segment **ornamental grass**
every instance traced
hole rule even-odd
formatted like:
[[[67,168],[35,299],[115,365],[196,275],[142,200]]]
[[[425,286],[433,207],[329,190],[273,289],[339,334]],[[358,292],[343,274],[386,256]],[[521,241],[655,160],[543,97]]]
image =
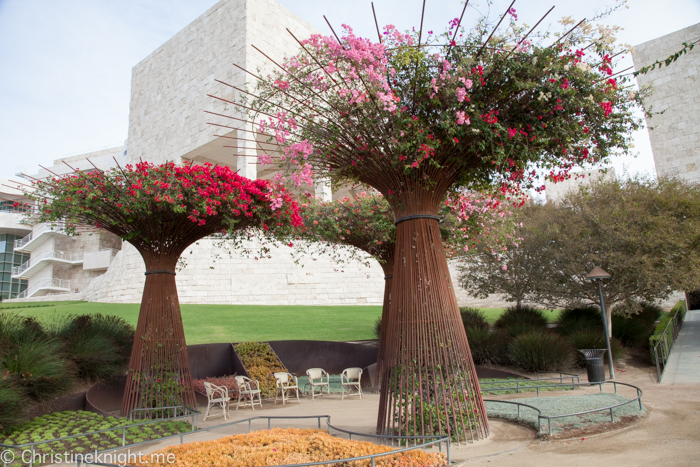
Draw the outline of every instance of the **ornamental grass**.
[[[348,440],[333,436],[322,430],[291,428],[275,428],[270,430],[256,431],[247,434],[235,435],[211,441],[197,442],[174,446],[158,451],[165,456],[143,456],[150,459],[167,459],[169,454],[175,455],[175,463],[142,462],[135,465],[150,466],[175,467],[179,466],[196,467],[212,466],[223,467],[246,467],[295,464],[328,461],[363,456],[392,451],[390,447],[362,441]],[[445,456],[441,453],[428,453],[418,450],[376,458],[375,465],[385,467],[435,467],[447,465]],[[371,466],[371,459],[361,461],[337,463],[336,465],[359,467]]]

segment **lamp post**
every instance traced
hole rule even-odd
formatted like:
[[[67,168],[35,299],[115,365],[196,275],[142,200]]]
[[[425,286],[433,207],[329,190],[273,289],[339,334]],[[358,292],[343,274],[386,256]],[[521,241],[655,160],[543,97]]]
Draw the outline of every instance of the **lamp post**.
[[[615,378],[611,347],[608,329],[607,317],[602,288],[602,281],[611,278],[611,275],[605,271],[600,267],[596,266],[586,277],[587,279],[598,283],[598,288],[601,307],[603,326],[607,351],[610,376],[611,380]]]

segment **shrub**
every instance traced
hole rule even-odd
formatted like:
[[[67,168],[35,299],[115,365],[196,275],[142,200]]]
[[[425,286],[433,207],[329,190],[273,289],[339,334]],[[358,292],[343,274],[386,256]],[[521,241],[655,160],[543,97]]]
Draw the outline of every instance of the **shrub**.
[[[238,387],[235,380],[235,374],[233,375],[226,375],[219,377],[209,377],[201,379],[193,379],[192,383],[194,390],[206,395],[206,390],[204,386],[204,382],[208,382],[217,386],[224,386],[229,390],[229,394],[232,399],[238,398]]]
[[[74,373],[72,365],[64,358],[64,347],[60,341],[48,335],[37,320],[20,316],[15,314],[4,313],[0,315],[0,373],[4,374],[7,382],[35,401],[43,401],[58,396],[71,388],[74,382]]]
[[[479,327],[472,327],[466,329],[467,336],[474,363],[478,365],[490,365],[506,363],[507,359],[509,337],[506,333],[500,330],[492,330]]]
[[[460,312],[463,324],[466,330],[477,328],[480,329],[484,329],[488,330],[490,327],[486,319],[484,314],[481,310],[477,308],[467,307],[461,307]]]
[[[511,306],[503,313],[495,323],[495,328],[503,330],[512,337],[516,337],[520,335],[546,329],[547,324],[547,320],[542,310],[534,307],[524,306],[519,307],[515,306]]]
[[[601,329],[595,331],[589,330],[581,330],[573,333],[567,337],[574,349],[606,349],[605,338],[601,325]],[[610,341],[613,359],[616,361],[624,357],[624,350],[622,344],[617,339],[614,338]],[[580,367],[585,367],[585,357],[579,352],[574,352],[575,364]]]
[[[558,323],[557,330],[560,334],[567,336],[577,332],[586,331],[600,331],[602,334],[602,319],[600,311],[596,306],[579,306],[572,308],[568,308],[562,311],[559,316],[557,322]]]
[[[571,366],[573,359],[573,350],[570,344],[562,337],[556,334],[543,331],[534,331],[517,337],[512,341],[509,347],[509,357],[511,362],[516,366],[529,371],[547,370],[551,371],[558,370],[565,370]]]
[[[642,321],[646,324],[651,328],[653,328],[656,322],[660,318],[663,313],[663,309],[658,305],[651,303],[643,302],[640,304],[641,310],[637,314],[632,316],[633,319],[637,319]]]
[[[120,373],[128,362],[133,344],[134,328],[121,317],[96,314],[95,315],[63,316],[54,319],[49,328],[51,333],[63,341],[66,347],[68,358],[76,365],[78,377],[83,380],[96,380],[109,378]]]
[[[623,343],[624,347],[639,347],[647,343],[653,331],[653,327],[646,323],[644,320],[631,318],[617,315],[612,315],[612,335]]]
[[[70,389],[74,383],[74,372],[72,366],[63,356],[60,341],[44,340],[17,342],[11,351],[6,353],[0,362],[0,366],[14,377],[15,383],[29,397],[38,401],[43,401],[60,395]]]
[[[27,408],[27,402],[24,398],[19,388],[11,384],[8,377],[0,377],[0,432],[9,428],[22,420]]]
[[[382,316],[378,317],[374,323],[374,333],[377,339],[380,339]]]
[[[654,353],[654,348],[660,341],[664,340],[664,346],[667,353],[671,349],[667,347],[672,341],[673,326],[668,327],[670,321],[675,317],[682,323],[684,320],[687,309],[686,301],[680,300],[673,308],[670,313],[663,317],[660,322],[656,325],[652,334],[649,338],[649,347],[651,360],[654,364],[657,361]],[[663,339],[666,334],[666,340]]]

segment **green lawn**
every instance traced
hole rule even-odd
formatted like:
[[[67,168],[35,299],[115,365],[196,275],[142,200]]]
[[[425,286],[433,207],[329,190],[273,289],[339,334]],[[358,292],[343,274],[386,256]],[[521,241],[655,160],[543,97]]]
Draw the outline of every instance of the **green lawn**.
[[[189,344],[228,342],[288,340],[315,340],[344,341],[374,339],[373,328],[374,322],[381,314],[381,306],[276,306],[242,305],[185,305],[181,306],[186,339]],[[0,304],[0,311],[17,311],[23,315],[36,317],[42,320],[47,319],[56,314],[80,314],[101,313],[118,315],[135,325],[137,320],[139,308],[139,304],[117,304],[81,302],[45,302],[41,303]]]
[[[502,308],[481,308],[480,310],[484,313],[487,322],[492,326],[495,322],[505,310]],[[544,314],[547,319],[549,323],[555,322],[559,316],[560,310],[544,310]]]
[[[290,340],[314,340],[345,341],[374,339],[374,322],[381,314],[381,306],[274,306],[252,305],[185,305],[181,306],[187,342],[192,344],[228,342]],[[83,314],[98,313],[119,315],[135,326],[139,309],[139,304],[116,304],[89,302],[59,302],[32,302],[0,305],[0,311],[16,311],[24,315],[36,317],[42,320],[47,319],[56,314]],[[492,325],[504,310],[499,308],[483,308],[487,321]],[[550,323],[558,317],[558,311],[546,313]]]

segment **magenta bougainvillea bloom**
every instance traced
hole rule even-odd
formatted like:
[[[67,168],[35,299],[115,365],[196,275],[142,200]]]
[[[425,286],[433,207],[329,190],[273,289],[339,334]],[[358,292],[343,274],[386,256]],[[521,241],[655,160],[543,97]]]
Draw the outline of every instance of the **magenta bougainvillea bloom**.
[[[203,237],[214,234],[236,235],[250,228],[257,228],[264,235],[274,234],[281,238],[291,234],[302,225],[298,204],[285,189],[264,180],[250,180],[236,174],[228,168],[196,165],[177,166],[172,163],[156,165],[145,162],[107,171],[77,172],[73,174],[34,182],[34,190],[26,194],[37,201],[39,221],[44,222],[64,221],[68,232],[75,233],[84,229],[101,229],[114,233],[130,243],[142,254],[146,267],[145,284],[122,406],[122,414],[128,416],[136,409],[176,406],[196,407],[175,280],[177,261],[186,247]]]

